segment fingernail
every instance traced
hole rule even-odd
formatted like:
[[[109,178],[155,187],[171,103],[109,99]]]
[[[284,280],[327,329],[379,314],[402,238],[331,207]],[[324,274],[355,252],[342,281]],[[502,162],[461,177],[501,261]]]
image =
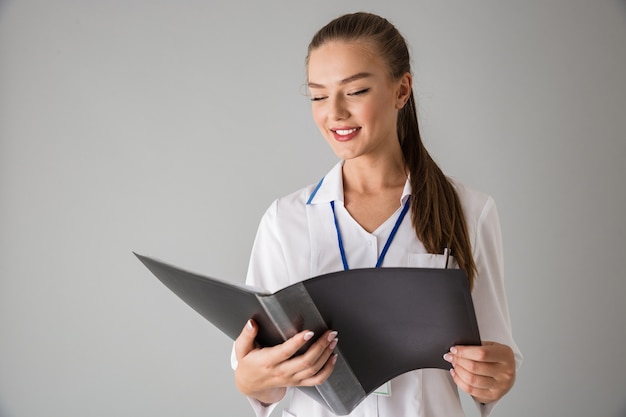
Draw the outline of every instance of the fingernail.
[[[253,329],[253,326],[251,320],[248,320],[246,324],[246,328],[250,331],[254,330]]]
[[[338,354],[334,354],[336,355],[333,355],[332,360],[331,358],[332,364],[335,364],[338,358]]]
[[[443,359],[447,361],[448,362],[452,362],[452,356],[449,354],[447,353],[443,355]]]
[[[310,331],[306,333],[305,333],[303,337],[305,341],[307,341],[311,339],[314,335],[314,332]]]
[[[328,342],[332,342],[336,337],[338,333],[336,332],[338,331],[334,331],[330,333],[329,334],[327,338]]]
[[[456,354],[457,353],[457,349],[455,347],[451,347],[450,350],[450,351],[452,354]]]
[[[450,368],[450,372],[453,377],[455,376],[455,371],[453,368],[451,370]]]
[[[330,344],[329,347],[332,351],[336,346],[338,342],[338,339],[334,339]]]

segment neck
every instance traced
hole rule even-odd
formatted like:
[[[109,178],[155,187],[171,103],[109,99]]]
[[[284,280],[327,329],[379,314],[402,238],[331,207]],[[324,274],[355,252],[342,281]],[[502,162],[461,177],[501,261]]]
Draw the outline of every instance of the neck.
[[[397,156],[373,160],[371,159],[358,158],[345,161],[343,167],[343,178],[344,192],[351,192],[367,194],[377,193],[394,188],[403,187],[406,181],[407,175],[407,171],[401,154]]]

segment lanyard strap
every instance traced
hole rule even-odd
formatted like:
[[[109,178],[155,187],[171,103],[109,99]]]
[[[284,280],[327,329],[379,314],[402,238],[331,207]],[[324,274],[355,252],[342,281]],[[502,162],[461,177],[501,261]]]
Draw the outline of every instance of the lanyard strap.
[[[376,268],[381,267],[387,252],[395,236],[399,227],[408,211],[410,204],[410,195],[406,201],[400,214],[396,222],[376,263]],[[335,211],[334,201],[331,201],[330,204],[333,212],[334,222],[337,234],[338,244],[343,264],[344,270],[349,270],[349,266],[347,260],[343,243],[343,241]]]

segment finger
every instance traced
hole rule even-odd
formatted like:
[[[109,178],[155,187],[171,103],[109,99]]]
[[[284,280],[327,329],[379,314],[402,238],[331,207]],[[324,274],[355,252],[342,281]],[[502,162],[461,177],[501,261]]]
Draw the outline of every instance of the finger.
[[[481,376],[492,377],[498,372],[497,368],[501,365],[496,362],[481,362],[468,359],[452,354],[444,354],[444,359],[451,363],[452,367],[456,369],[461,368],[465,371],[469,373]]]
[[[513,355],[512,350],[508,346],[493,342],[485,342],[480,346],[455,346],[450,349],[450,353],[460,358],[463,358],[479,362],[506,362],[510,360]]]
[[[329,358],[324,365],[318,372],[311,376],[300,380],[297,386],[313,386],[322,384],[331,374],[333,372],[338,356],[335,352]]]
[[[299,350],[315,336],[314,332],[306,330],[295,335],[281,344],[265,349],[269,355],[268,357],[272,363],[278,364],[289,361]]]
[[[321,369],[325,366],[333,354],[338,341],[336,332],[328,332],[314,344],[302,355],[285,364],[284,373],[293,372],[294,380],[299,381],[307,379],[319,373]]]
[[[494,386],[496,382],[492,375],[488,372],[484,372],[484,369],[479,369],[479,372],[475,372],[477,367],[472,367],[473,369],[468,369],[460,364],[456,364],[453,369],[452,369],[459,379],[464,382],[464,386],[471,387],[477,389],[488,389]]]
[[[474,386],[466,382],[459,374],[455,369],[451,369],[450,372],[456,385],[462,390],[477,399],[484,403],[488,402],[494,399],[491,391],[487,388],[482,388]]]
[[[235,341],[235,353],[238,361],[241,361],[242,358],[255,349],[255,339],[258,332],[258,329],[255,322],[252,320],[248,320],[242,331]]]
[[[316,362],[322,359],[322,365],[325,363],[338,341],[336,331],[327,331],[314,343],[309,347],[305,353],[298,357],[298,358],[294,363],[302,362],[303,363],[311,363]]]

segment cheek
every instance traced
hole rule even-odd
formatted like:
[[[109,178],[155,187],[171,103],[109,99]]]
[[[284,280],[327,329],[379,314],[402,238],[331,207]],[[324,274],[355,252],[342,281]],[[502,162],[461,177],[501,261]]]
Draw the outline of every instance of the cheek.
[[[374,101],[372,102],[366,103],[354,110],[354,114],[360,120],[367,125],[374,126],[381,114],[382,107]]]
[[[322,107],[320,106],[313,105],[312,108],[312,114],[314,121],[321,131],[325,130],[325,119],[326,121],[325,113]]]
[[[368,120],[373,125],[385,125],[392,122],[397,111],[395,108],[394,103],[385,96],[371,102],[361,108],[361,116],[364,120]]]

